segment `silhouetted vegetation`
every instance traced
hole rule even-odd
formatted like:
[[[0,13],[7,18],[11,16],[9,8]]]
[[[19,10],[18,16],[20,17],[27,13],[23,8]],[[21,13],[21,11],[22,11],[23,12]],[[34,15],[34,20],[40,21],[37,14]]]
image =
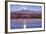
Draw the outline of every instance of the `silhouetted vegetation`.
[[[17,11],[17,12],[14,12],[13,13],[11,12],[11,19],[32,19],[32,18],[42,18],[42,16],[40,12],[39,13],[36,13],[35,12],[33,13],[32,11],[27,11],[26,9],[25,11],[23,10],[23,11],[19,11],[19,12]],[[24,11],[24,12],[23,12]]]

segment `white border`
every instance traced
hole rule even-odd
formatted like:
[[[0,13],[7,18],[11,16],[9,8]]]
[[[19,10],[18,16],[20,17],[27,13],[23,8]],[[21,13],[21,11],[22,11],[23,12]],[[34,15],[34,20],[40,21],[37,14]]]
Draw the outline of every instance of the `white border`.
[[[44,30],[44,4],[36,4],[32,3],[34,4],[30,3],[25,3],[13,2],[8,2],[8,32],[16,32],[27,31],[33,31],[40,30]],[[23,29],[10,29],[10,4],[14,4],[21,5],[33,5],[38,6],[42,6],[42,28],[35,28]]]

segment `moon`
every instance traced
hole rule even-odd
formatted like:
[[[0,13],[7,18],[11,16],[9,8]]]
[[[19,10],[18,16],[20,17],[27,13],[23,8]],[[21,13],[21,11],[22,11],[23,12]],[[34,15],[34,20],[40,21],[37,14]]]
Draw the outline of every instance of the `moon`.
[[[27,7],[24,7],[24,11],[26,8]]]
[[[25,10],[28,9],[26,7],[22,7],[24,11]]]

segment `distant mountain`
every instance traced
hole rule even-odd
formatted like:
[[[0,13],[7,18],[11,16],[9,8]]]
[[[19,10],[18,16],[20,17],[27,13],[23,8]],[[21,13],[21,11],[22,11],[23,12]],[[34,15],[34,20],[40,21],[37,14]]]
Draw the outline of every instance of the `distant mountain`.
[[[19,11],[15,11],[13,12],[12,10],[12,13],[27,13],[32,14],[33,13],[40,14],[41,12],[42,11],[37,11],[25,10],[21,10]]]

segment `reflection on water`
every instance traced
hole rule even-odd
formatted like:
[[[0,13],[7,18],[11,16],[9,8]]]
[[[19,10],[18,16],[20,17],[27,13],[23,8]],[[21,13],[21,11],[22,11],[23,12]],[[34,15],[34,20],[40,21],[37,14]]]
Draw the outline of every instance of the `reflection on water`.
[[[24,27],[27,28],[38,28],[42,27],[42,19],[11,19],[11,29],[23,29]],[[25,25],[27,26],[24,26]]]

